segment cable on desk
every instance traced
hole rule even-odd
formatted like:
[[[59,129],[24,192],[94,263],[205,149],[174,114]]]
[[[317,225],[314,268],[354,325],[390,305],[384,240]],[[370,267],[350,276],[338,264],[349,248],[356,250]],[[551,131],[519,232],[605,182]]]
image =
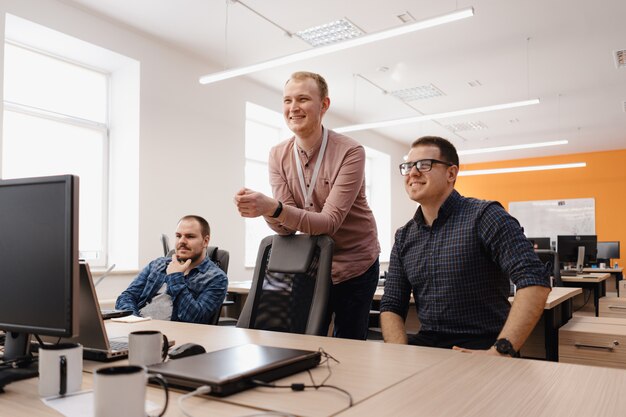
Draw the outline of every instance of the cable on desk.
[[[331,377],[332,373],[330,365],[330,360],[332,360],[339,364],[339,361],[326,352],[322,348],[318,348],[325,360],[319,364],[323,365],[326,364],[328,374],[320,384],[315,383],[312,373],[308,369],[307,372],[311,381],[311,385],[307,385],[303,383],[293,383],[289,385],[278,385],[258,380],[251,381],[256,385],[260,387],[283,389],[290,389],[294,391],[303,391],[308,388],[312,388],[316,390],[323,388],[330,388],[344,393],[349,398],[349,407],[352,407],[353,403],[353,399],[350,393],[345,389],[332,385],[326,384],[326,381]]]
[[[180,410],[185,416],[190,417],[195,417],[187,411],[183,406],[183,402],[188,398],[199,395],[207,394],[211,392],[211,386],[204,385],[199,387],[193,391],[182,396],[178,400],[178,406]]]

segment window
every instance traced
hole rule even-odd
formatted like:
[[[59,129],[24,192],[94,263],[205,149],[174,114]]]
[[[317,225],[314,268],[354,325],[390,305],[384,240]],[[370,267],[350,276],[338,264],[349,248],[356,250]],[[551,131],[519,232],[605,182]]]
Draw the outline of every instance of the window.
[[[94,267],[104,267],[115,263],[118,269],[132,270],[138,268],[139,107],[139,62],[114,52],[7,13],[5,21],[4,46],[4,121],[0,143],[0,176],[4,178],[67,174],[77,174],[80,178],[80,254]]]
[[[245,183],[247,187],[271,196],[272,192],[269,181],[268,166],[268,159],[270,148],[294,134],[285,127],[283,118],[281,114],[248,102],[246,108],[246,132],[245,151],[246,155],[245,170]],[[366,192],[367,199],[376,219],[381,247],[381,262],[388,262],[391,245],[390,238],[390,156],[384,153],[364,146],[367,156],[365,168]],[[251,219],[245,218],[245,267],[255,267],[256,257],[260,242],[264,237],[275,233],[267,225],[263,217]]]
[[[2,178],[13,178],[67,174],[79,175],[80,181],[80,214],[79,237],[81,256],[96,264],[104,264],[107,226],[106,217],[107,190],[108,186],[106,171],[108,159],[107,113],[108,103],[108,75],[22,46],[7,42],[5,46],[4,85],[4,117],[2,151]]]
[[[268,158],[271,147],[293,135],[284,125],[283,117],[278,113],[254,104],[247,101],[246,110],[245,153],[246,157],[245,166],[245,186],[249,188],[271,196],[272,192],[269,180],[268,165]],[[254,267],[259,245],[263,238],[274,233],[267,225],[262,217],[245,219],[245,267]]]

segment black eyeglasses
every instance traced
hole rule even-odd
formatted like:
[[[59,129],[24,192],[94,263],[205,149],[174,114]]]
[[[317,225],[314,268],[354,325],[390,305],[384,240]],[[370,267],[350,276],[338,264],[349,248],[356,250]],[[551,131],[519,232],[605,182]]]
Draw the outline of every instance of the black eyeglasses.
[[[431,171],[433,164],[440,164],[448,166],[453,166],[454,164],[449,162],[433,159],[424,159],[411,162],[406,162],[399,165],[401,175],[405,176],[409,175],[411,169],[415,166],[418,171],[423,172],[427,172]]]

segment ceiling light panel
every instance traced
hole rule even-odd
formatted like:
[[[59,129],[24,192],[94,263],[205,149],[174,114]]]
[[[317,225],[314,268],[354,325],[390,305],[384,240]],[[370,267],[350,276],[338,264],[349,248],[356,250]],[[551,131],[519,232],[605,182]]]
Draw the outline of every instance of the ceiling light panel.
[[[309,28],[295,33],[296,36],[313,46],[316,47],[327,45],[362,36],[364,32],[350,21],[346,17],[333,22]]]
[[[453,132],[472,131],[483,130],[488,128],[487,125],[480,121],[472,122],[464,122],[449,124],[444,127]]]
[[[446,95],[434,85],[430,84],[429,85],[419,86],[406,89],[396,90],[388,93],[406,102],[427,99],[431,98]]]

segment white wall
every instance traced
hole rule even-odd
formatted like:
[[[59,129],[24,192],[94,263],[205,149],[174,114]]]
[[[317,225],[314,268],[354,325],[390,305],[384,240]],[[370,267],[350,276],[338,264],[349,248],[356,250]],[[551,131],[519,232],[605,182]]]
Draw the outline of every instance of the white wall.
[[[160,233],[167,233],[172,238],[176,220],[185,214],[196,213],[207,218],[212,225],[212,243],[230,251],[229,277],[234,280],[249,279],[252,271],[243,268],[244,250],[244,224],[233,204],[233,195],[243,185],[245,116],[246,100],[280,111],[281,103],[280,87],[270,90],[245,78],[239,78],[208,86],[201,86],[197,80],[200,75],[219,68],[196,57],[175,49],[149,36],[54,0],[3,0],[0,5],[3,28],[5,13],[10,13],[124,55],[139,61],[141,69],[139,191],[139,267],[161,254]],[[405,195],[402,180],[397,173],[396,161],[400,162],[408,147],[368,132],[361,132],[353,136],[365,145],[390,154],[392,163],[392,233],[412,216],[415,208]],[[335,126],[348,123],[332,118],[332,109],[328,116]]]

